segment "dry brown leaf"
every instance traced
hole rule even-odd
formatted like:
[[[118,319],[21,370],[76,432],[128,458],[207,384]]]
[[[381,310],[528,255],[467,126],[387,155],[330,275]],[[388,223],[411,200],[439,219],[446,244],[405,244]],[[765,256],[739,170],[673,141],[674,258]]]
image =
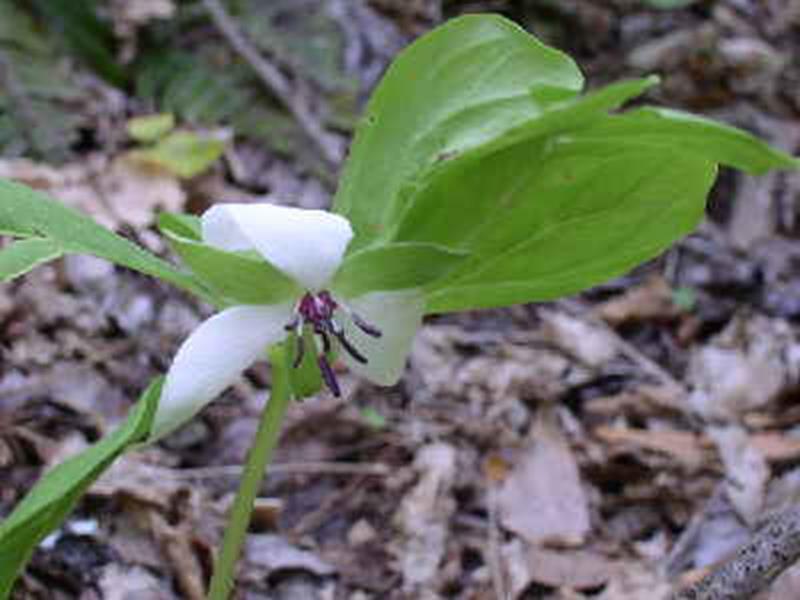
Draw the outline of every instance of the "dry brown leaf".
[[[597,600],[665,600],[670,597],[672,590],[671,585],[666,581],[664,576],[657,568],[646,563],[639,563],[631,561],[617,563],[617,568],[605,589],[597,598]]]
[[[737,425],[723,427],[713,426],[707,428],[707,434],[715,442],[724,466],[726,477],[725,482],[727,495],[740,517],[752,526],[763,514],[766,486],[770,477],[770,470],[763,455],[752,444],[748,434],[743,428]]]
[[[320,577],[334,575],[335,568],[310,551],[296,547],[280,536],[271,534],[248,535],[246,542],[244,553],[246,567],[244,571],[244,580],[256,583],[261,583],[275,571],[305,571]]]
[[[575,457],[557,422],[553,407],[542,407],[530,432],[531,444],[522,454],[501,488],[497,498],[501,523],[533,545],[550,544],[562,546],[575,546],[583,543],[590,529],[588,501],[582,485]]]
[[[615,337],[604,327],[599,327],[586,320],[572,316],[564,312],[547,311],[541,314],[544,324],[543,332],[546,338],[564,351],[570,354],[589,367],[598,368],[609,362],[616,356],[618,347]]]
[[[711,343],[695,351],[689,364],[688,377],[695,387],[688,399],[691,409],[707,419],[738,422],[744,413],[765,406],[797,378],[796,358],[798,345],[796,336],[788,323],[780,319],[771,319],[758,315],[743,314],[734,319]]]
[[[156,211],[181,211],[187,198],[178,179],[165,171],[145,167],[123,157],[111,160],[99,155],[92,155],[81,162],[62,166],[57,168],[22,159],[0,160],[0,177],[17,181],[44,192],[89,215],[106,227],[117,228],[124,223],[139,228],[152,224]]]
[[[691,432],[672,430],[651,430],[604,426],[599,426],[593,430],[593,434],[602,441],[609,444],[631,446],[634,450],[643,449],[668,455],[679,461],[691,469],[696,469],[706,462],[709,456],[710,442],[697,434]]]
[[[666,280],[660,276],[654,276],[649,278],[642,284],[628,290],[623,294],[598,305],[595,309],[596,314],[611,325],[615,325],[631,321],[644,321],[663,318],[670,318],[678,315],[680,311],[673,301],[672,289]]]
[[[612,564],[607,557],[600,553],[592,550],[575,549],[555,550],[542,547],[531,547],[528,551],[530,575],[531,580],[543,585],[557,588],[566,587],[578,590],[597,587],[606,583],[611,575]]]
[[[786,434],[775,431],[768,431],[764,432],[753,433],[750,438],[751,443],[764,457],[769,462],[780,462],[794,460],[800,458],[800,439]]]
[[[405,589],[412,594],[435,579],[444,556],[449,529],[449,521],[456,507],[450,495],[456,474],[456,449],[444,443],[434,443],[419,449],[413,465],[420,475],[417,483],[403,499],[394,519],[405,538],[399,557]]]
[[[174,600],[177,599],[168,586],[163,584],[147,570],[138,566],[127,567],[114,563],[109,563],[103,570],[98,582],[98,586],[104,600]]]

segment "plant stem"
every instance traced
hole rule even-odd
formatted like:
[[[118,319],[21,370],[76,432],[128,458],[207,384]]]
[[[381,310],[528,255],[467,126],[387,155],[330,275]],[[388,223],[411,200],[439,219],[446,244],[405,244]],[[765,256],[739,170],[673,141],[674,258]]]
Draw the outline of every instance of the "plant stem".
[[[222,549],[216,562],[207,600],[227,600],[235,582],[236,566],[249,526],[253,505],[273,450],[277,443],[283,418],[291,398],[289,378],[289,367],[285,350],[281,345],[270,349],[269,356],[272,367],[272,388],[270,398],[261,417],[258,430],[248,454],[247,460],[224,536]]]

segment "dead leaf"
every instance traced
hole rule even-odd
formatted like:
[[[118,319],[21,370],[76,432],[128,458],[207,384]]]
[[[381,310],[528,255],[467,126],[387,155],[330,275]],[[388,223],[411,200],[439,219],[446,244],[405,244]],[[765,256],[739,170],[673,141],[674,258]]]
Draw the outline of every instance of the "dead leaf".
[[[531,445],[524,451],[500,490],[498,498],[500,520],[503,525],[534,545],[578,546],[583,543],[590,529],[588,501],[582,486],[576,460],[569,445],[556,421],[554,409],[542,407],[530,432]]]
[[[604,327],[599,327],[585,320],[570,315],[564,312],[549,311],[541,313],[544,323],[544,334],[550,341],[588,366],[594,368],[599,368],[612,360],[617,355],[617,346],[615,337]]]
[[[765,496],[765,488],[770,476],[770,470],[763,455],[754,447],[746,431],[738,425],[723,427],[714,426],[707,429],[708,435],[716,444],[725,469],[726,479],[725,484],[728,497],[742,519],[752,525],[762,516]]]
[[[273,573],[279,571],[304,571],[320,577],[335,575],[335,568],[310,551],[301,549],[291,544],[283,536],[269,534],[248,535],[245,546],[244,553],[246,568],[244,572],[244,579],[254,583],[262,583]]]
[[[654,276],[649,278],[642,284],[628,290],[623,294],[598,305],[595,309],[596,314],[611,325],[616,325],[632,321],[646,321],[654,319],[672,318],[678,315],[680,311],[673,301],[673,292],[667,281],[662,276]]]
[[[620,427],[600,426],[593,430],[593,434],[605,443],[616,445],[631,446],[634,450],[641,449],[666,454],[679,461],[691,469],[697,469],[707,461],[708,455],[709,442],[697,434],[685,431],[670,430],[633,429]]]
[[[126,567],[113,562],[105,566],[99,579],[98,586],[104,600],[139,600],[143,599],[154,600],[176,600],[176,596],[169,590],[169,586],[161,583],[158,579],[145,569],[139,566]]]
[[[455,509],[450,493],[456,474],[456,449],[444,443],[434,443],[419,449],[413,466],[419,473],[419,480],[403,499],[394,518],[405,539],[399,557],[405,588],[411,592],[434,580],[444,556],[449,529],[449,521]]]
[[[771,319],[758,315],[742,315],[738,316],[709,344],[700,348],[693,353],[688,370],[688,378],[695,386],[687,401],[694,411],[707,419],[726,421],[739,421],[744,413],[766,405],[791,383],[797,379],[796,365],[787,359],[797,345],[796,337],[788,323],[780,319]]]
[[[87,156],[84,161],[57,168],[22,159],[10,160],[0,160],[0,176],[23,183],[48,194],[68,205],[89,215],[105,226],[112,228],[125,224],[140,228],[150,225],[157,210],[172,211],[182,210],[186,197],[177,178],[162,170],[144,167],[122,157],[112,160],[100,155]]]

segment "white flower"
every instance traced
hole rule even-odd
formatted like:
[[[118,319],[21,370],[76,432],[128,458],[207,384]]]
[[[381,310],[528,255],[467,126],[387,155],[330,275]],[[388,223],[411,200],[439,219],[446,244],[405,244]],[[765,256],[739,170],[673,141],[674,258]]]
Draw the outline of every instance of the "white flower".
[[[304,327],[310,328],[318,345],[318,361],[324,381],[334,394],[339,394],[338,383],[323,351],[330,345],[338,346],[341,356],[352,370],[379,384],[392,385],[400,378],[411,343],[423,315],[425,297],[417,290],[386,291],[376,290],[355,298],[343,298],[330,285],[342,261],[353,234],[349,221],[339,215],[319,210],[307,210],[264,204],[226,204],[213,207],[202,216],[202,235],[204,243],[228,251],[254,250],[296,283],[296,295],[285,302],[269,305],[241,305],[225,309],[202,323],[181,346],[168,372],[152,429],[151,439],[162,437],[192,417],[226,388],[271,345],[283,340],[293,331],[300,333]],[[310,350],[298,342],[297,354]]]

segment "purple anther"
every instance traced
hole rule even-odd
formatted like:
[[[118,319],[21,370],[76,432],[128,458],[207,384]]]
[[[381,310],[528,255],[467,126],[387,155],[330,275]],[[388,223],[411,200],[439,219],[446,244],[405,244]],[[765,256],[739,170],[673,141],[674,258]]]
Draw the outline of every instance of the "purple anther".
[[[318,364],[323,380],[328,388],[335,397],[341,397],[341,391],[335,374],[325,355],[321,355],[318,359]]]
[[[376,338],[381,337],[381,331],[350,311],[345,305],[340,306],[327,290],[314,293],[308,292],[303,295],[296,306],[293,320],[285,326],[287,331],[296,330],[297,338],[293,368],[299,367],[303,360],[305,349],[303,334],[307,326],[320,341],[321,346],[317,362],[325,384],[335,396],[340,396],[340,389],[334,372],[328,360],[328,356],[333,349],[332,337],[334,337],[341,347],[357,362],[365,364],[369,361],[346,337],[344,329],[336,317],[337,309],[350,316],[354,324],[366,334]]]
[[[360,316],[353,312],[351,312],[351,317],[354,324],[366,334],[372,337],[379,338],[382,336],[382,332],[377,328],[363,320]]]
[[[346,338],[342,331],[339,331],[334,333],[334,334],[341,345],[355,360],[363,364],[367,364],[368,362],[367,358],[360,353]]]
[[[320,328],[315,331],[322,341],[323,346],[322,350],[324,354],[328,354],[331,350],[331,344],[330,339],[328,335],[325,331]]]

